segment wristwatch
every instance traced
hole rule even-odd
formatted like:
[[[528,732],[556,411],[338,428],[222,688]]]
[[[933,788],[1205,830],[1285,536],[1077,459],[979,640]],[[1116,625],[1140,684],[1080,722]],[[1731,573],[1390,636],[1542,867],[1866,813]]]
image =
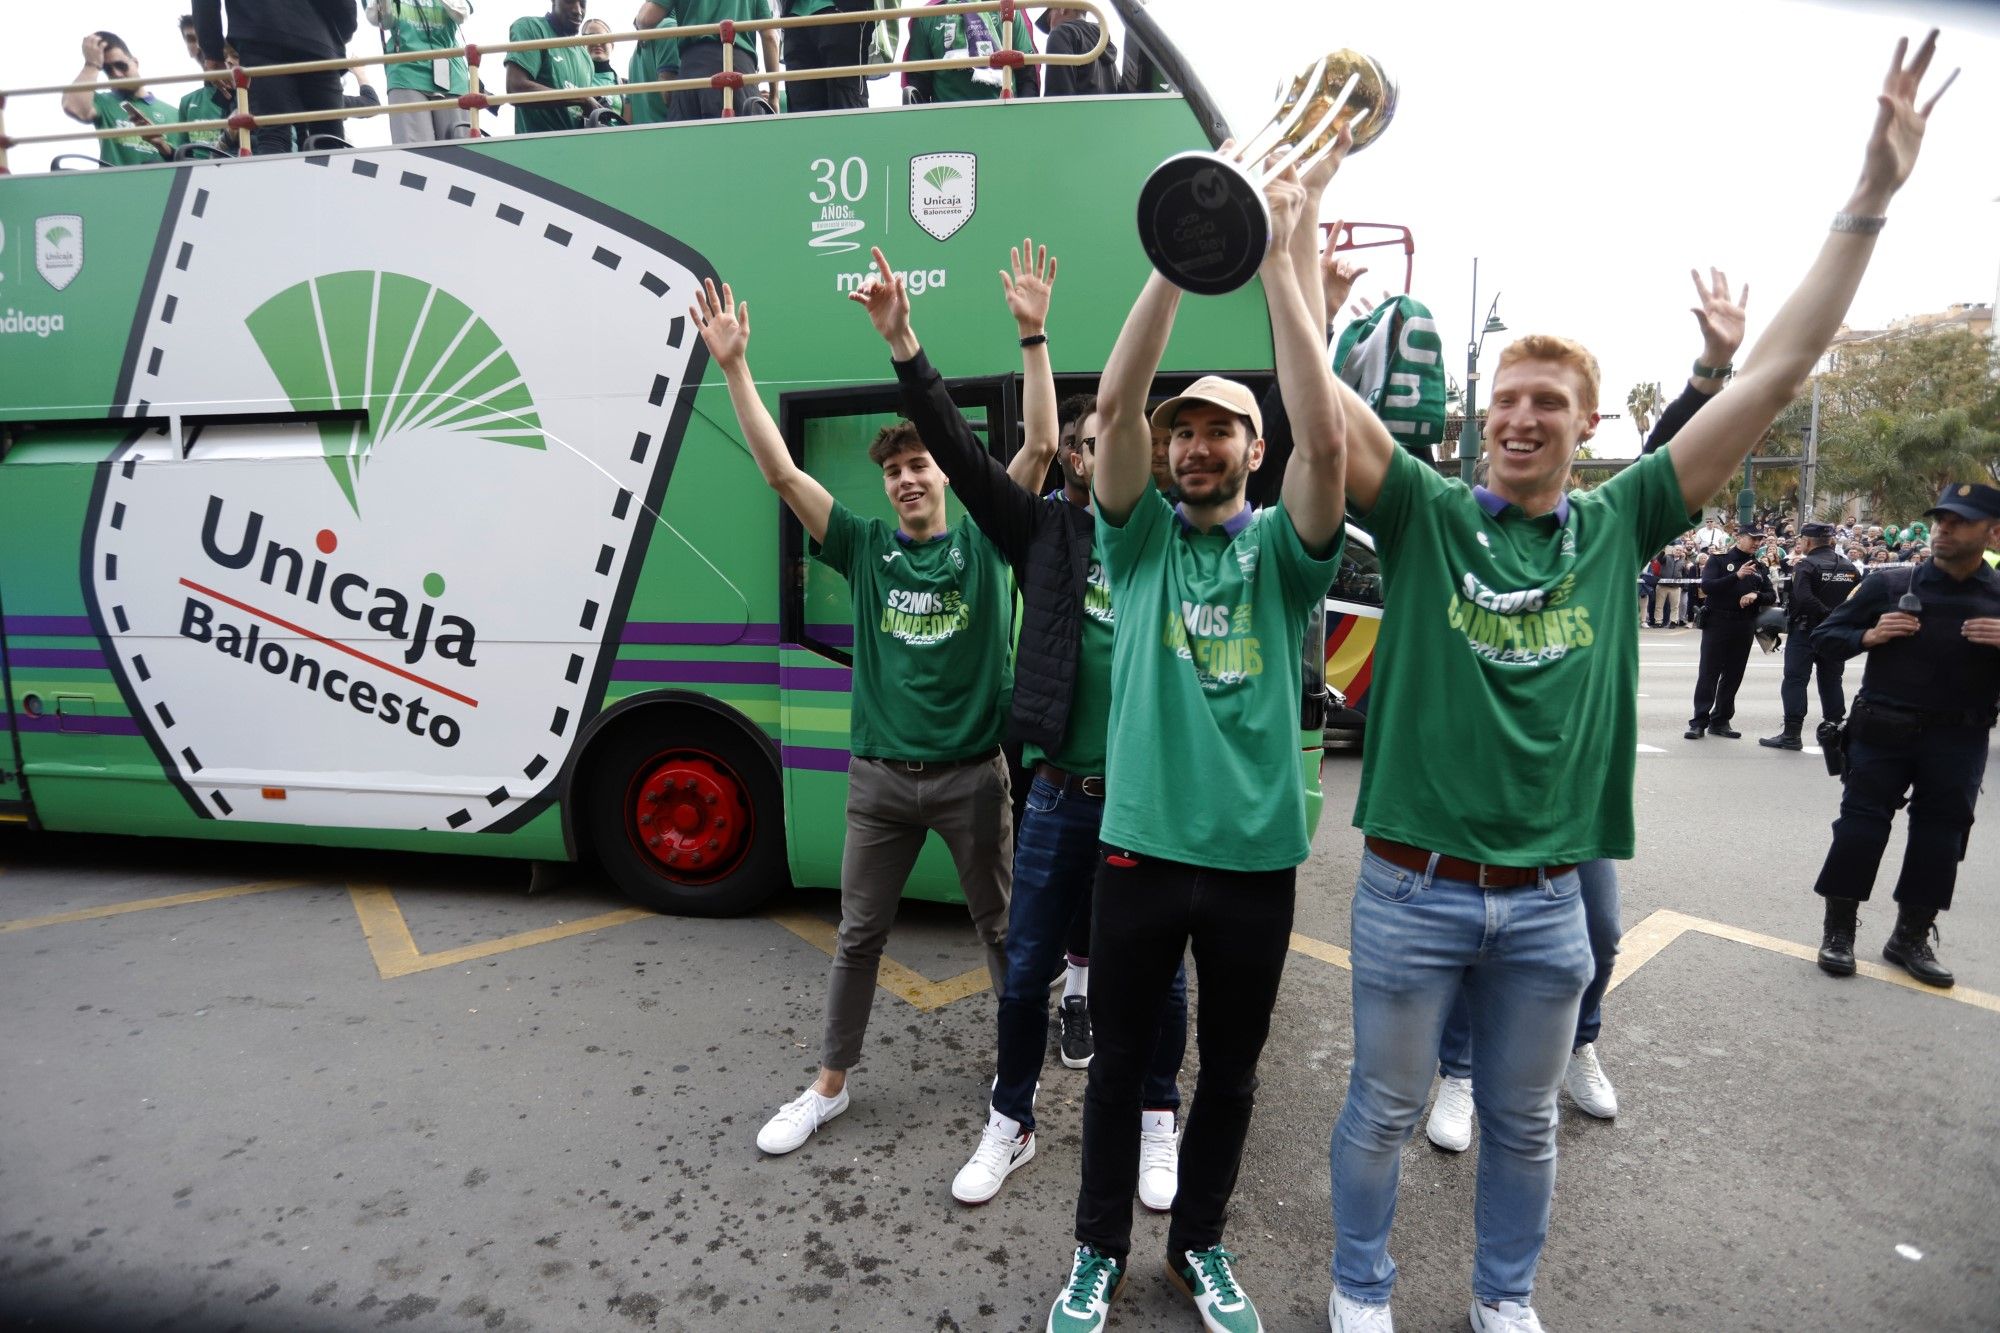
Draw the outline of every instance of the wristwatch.
[[[1692,370],[1694,378],[1717,380],[1727,380],[1733,373],[1733,362],[1727,362],[1719,367],[1708,367],[1698,360],[1693,363]]]

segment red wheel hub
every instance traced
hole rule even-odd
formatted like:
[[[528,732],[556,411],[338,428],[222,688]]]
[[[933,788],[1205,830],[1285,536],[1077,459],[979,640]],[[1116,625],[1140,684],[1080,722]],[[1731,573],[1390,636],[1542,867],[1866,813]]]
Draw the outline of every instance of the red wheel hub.
[[[739,864],[752,840],[752,817],[741,781],[726,761],[703,751],[678,751],[657,758],[631,791],[627,808],[628,831],[636,848],[667,876],[681,881],[706,882],[727,874]]]

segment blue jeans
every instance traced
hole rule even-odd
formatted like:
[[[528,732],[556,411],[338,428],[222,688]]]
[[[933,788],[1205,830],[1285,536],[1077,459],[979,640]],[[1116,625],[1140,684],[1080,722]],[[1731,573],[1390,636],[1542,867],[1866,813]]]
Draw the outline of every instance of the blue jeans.
[[[1585,921],[1595,966],[1594,974],[1579,1003],[1573,1047],[1595,1042],[1601,1030],[1601,1003],[1612,976],[1622,931],[1615,861],[1600,858],[1579,864],[1578,868]],[[1439,1074],[1462,1079],[1472,1077],[1471,1045],[1473,1032],[1467,995],[1462,990],[1451,1010],[1439,1047]]]
[[[1352,909],[1352,981],[1355,1052],[1345,1102],[1333,1131],[1330,1152],[1335,1243],[1332,1268],[1335,1286],[1350,1299],[1379,1304],[1389,1301],[1397,1272],[1387,1247],[1396,1201],[1401,1153],[1429,1096],[1435,1052],[1450,1008],[1462,990],[1472,997],[1474,1091],[1481,1139],[1477,1171],[1474,1294],[1482,1303],[1529,1302],[1547,1226],[1556,1173],[1556,1098],[1569,1053],[1578,1000],[1594,968],[1575,871],[1519,889],[1483,891],[1475,885],[1402,869],[1366,853]]]
[[[1034,1127],[1033,1099],[1047,1051],[1049,981],[1068,952],[1069,932],[1080,906],[1087,910],[1096,874],[1104,801],[1073,790],[1066,793],[1038,775],[1032,783],[1015,843],[1014,877],[1006,951],[1005,981],[998,1006],[998,1067],[992,1108],[1020,1123],[1024,1132]],[[1178,1110],[1181,1102],[1176,1080],[1185,1050],[1187,1018],[1185,962],[1175,975],[1160,1016],[1159,1031],[1140,1091],[1144,1110]]]

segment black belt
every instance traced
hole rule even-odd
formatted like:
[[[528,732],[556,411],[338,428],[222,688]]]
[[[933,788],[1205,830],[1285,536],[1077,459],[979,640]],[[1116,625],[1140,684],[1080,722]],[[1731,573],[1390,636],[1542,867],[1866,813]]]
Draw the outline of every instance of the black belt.
[[[1040,761],[1035,768],[1035,774],[1053,785],[1066,794],[1073,791],[1101,801],[1105,796],[1105,779],[1101,776],[1088,776],[1073,774],[1046,761]]]
[[[1438,877],[1475,884],[1482,889],[1504,889],[1524,887],[1538,883],[1543,872],[1552,878],[1576,868],[1573,863],[1538,867],[1516,867],[1482,864],[1439,854],[1437,858],[1434,872]],[[1385,861],[1404,869],[1420,873],[1430,870],[1433,853],[1417,847],[1373,836],[1365,838],[1366,848]]]
[[[1856,699],[1854,711],[1872,713],[1889,722],[1920,726],[1993,726],[1992,711],[1957,709],[1946,710],[1917,708],[1878,700]]]
[[[875,761],[909,773],[939,772],[986,764],[999,757],[1000,751],[997,745],[980,753],[959,759],[939,760],[910,760],[895,758],[872,757]]]

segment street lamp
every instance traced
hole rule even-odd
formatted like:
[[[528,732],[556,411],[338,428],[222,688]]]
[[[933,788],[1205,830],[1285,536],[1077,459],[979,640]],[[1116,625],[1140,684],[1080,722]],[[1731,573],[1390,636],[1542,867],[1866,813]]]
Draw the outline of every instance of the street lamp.
[[[1468,486],[1473,484],[1481,443],[1477,414],[1477,385],[1479,377],[1478,360],[1486,334],[1505,332],[1507,327],[1497,316],[1498,293],[1496,294],[1483,327],[1469,326],[1468,343],[1468,367],[1463,398],[1464,419],[1459,446],[1462,479]],[[1473,270],[1473,298],[1471,308],[1476,321],[1478,258],[1474,259]]]

